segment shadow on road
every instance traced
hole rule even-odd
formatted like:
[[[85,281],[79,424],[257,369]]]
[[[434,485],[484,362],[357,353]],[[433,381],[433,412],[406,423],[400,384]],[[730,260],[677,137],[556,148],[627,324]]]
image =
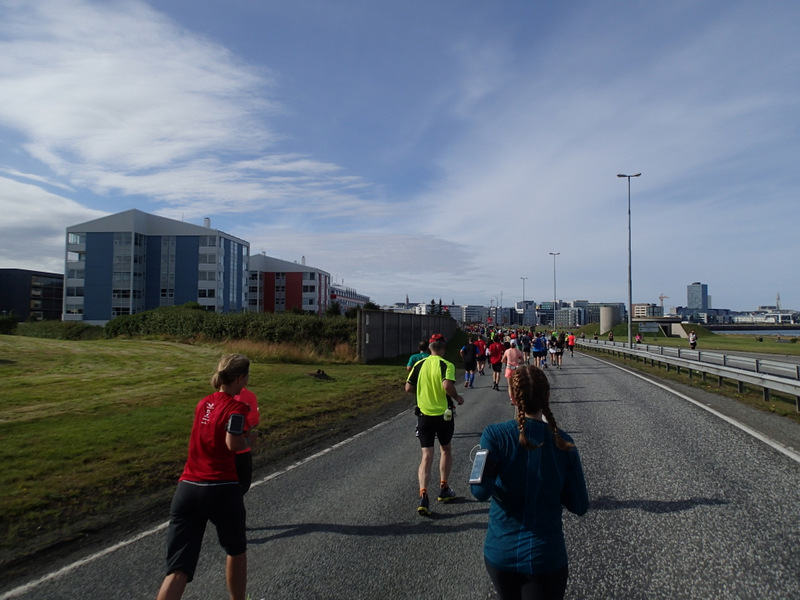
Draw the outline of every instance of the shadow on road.
[[[590,510],[630,510],[628,509],[640,510],[651,513],[668,513],[689,510],[698,506],[718,506],[728,504],[728,502],[724,500],[713,498],[694,498],[683,500],[668,501],[654,500],[618,500],[610,496],[603,496],[589,502]]]
[[[484,508],[453,514],[445,514],[434,511],[429,517],[421,518],[415,523],[396,523],[365,525],[348,525],[332,523],[303,523],[257,527],[248,527],[248,532],[275,532],[256,538],[248,537],[248,545],[268,543],[277,539],[288,538],[322,532],[351,536],[372,537],[386,537],[402,535],[430,535],[431,530],[420,528],[420,524],[428,523],[432,520],[442,522],[471,515],[483,517],[473,522],[439,526],[435,529],[436,534],[486,529],[486,517],[489,509],[488,505]],[[455,499],[447,505],[459,503],[468,504],[476,502],[471,500],[461,499]]]

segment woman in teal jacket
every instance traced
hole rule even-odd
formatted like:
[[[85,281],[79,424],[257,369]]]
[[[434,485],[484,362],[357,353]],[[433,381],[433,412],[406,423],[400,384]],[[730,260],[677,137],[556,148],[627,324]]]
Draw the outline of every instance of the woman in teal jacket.
[[[543,371],[534,366],[522,366],[515,370],[510,380],[509,395],[517,410],[517,419],[488,426],[481,437],[481,447],[490,451],[482,482],[471,486],[472,493],[480,501],[492,499],[484,551],[487,570],[501,599],[562,599],[565,593],[568,575],[567,556],[562,527],[562,505],[577,515],[584,515],[588,508],[588,495],[578,451],[569,435],[558,429],[549,406],[549,383]]]

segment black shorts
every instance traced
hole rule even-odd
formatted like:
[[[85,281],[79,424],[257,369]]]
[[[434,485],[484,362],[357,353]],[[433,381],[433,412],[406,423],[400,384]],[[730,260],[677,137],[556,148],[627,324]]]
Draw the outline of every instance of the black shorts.
[[[438,438],[440,445],[445,446],[451,442],[453,436],[455,420],[445,421],[443,416],[430,416],[422,414],[418,416],[418,437],[422,448],[429,448],[434,446],[435,439]]]
[[[465,371],[474,371],[477,367],[477,361],[472,361],[468,362],[465,362]]]
[[[246,515],[240,483],[236,482],[213,485],[198,484],[180,481],[173,497],[170,512],[170,521],[167,538],[167,574],[179,571],[188,575],[188,581],[192,581],[199,557],[206,525],[209,520],[215,525],[219,542],[228,555],[236,556],[246,552]]]
[[[501,373],[502,371],[502,366],[503,362],[499,361],[495,363],[492,363],[492,370],[496,373]]]

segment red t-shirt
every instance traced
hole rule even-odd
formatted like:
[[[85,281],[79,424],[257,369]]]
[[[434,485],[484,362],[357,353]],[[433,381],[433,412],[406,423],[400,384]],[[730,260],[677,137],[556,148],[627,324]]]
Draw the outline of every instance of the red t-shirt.
[[[251,412],[248,413],[246,421],[247,425],[246,430],[256,427],[258,425],[260,418],[256,395],[244,387],[239,394],[235,398],[235,399],[245,403],[249,406]]]
[[[478,339],[478,340],[474,342],[474,345],[478,347],[479,350],[478,359],[485,358],[486,344],[483,339]]]
[[[505,348],[503,344],[499,342],[494,342],[489,346],[490,358],[490,363],[493,364],[500,362],[505,351]]]
[[[235,413],[247,416],[249,411],[248,405],[223,392],[218,391],[204,398],[197,404],[189,445],[188,458],[183,472],[179,480],[211,482],[238,481],[235,463],[235,454],[226,445],[226,428],[230,415]]]

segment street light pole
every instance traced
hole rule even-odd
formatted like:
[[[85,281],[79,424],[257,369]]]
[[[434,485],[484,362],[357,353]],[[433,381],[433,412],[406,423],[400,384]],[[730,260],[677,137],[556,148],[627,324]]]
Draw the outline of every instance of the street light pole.
[[[628,317],[627,328],[628,344],[629,348],[633,348],[632,329],[632,287],[631,232],[631,191],[630,182],[631,178],[641,176],[641,172],[632,175],[622,174],[618,174],[618,178],[627,178],[628,186]]]
[[[553,256],[554,268],[554,294],[553,311],[554,315],[553,328],[554,332],[556,329],[556,308],[557,304],[556,281],[556,256],[560,255],[560,252],[555,253],[551,252],[549,254]]]
[[[519,277],[522,281],[522,288],[523,292],[522,297],[522,311],[523,309],[522,316],[522,325],[525,325],[525,316],[526,312],[525,299],[525,283],[527,279],[527,277]]]

